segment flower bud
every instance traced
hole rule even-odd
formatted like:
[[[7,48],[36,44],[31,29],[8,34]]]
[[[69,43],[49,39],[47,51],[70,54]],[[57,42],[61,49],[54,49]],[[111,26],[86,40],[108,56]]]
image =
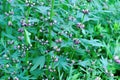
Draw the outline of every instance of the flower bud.
[[[90,12],[87,10],[82,10],[82,13],[87,14]]]
[[[8,26],[12,26],[13,25],[11,21],[8,21]]]
[[[76,39],[73,40],[75,44],[79,44],[80,43],[79,39],[74,38]]]
[[[86,26],[85,25],[81,23],[77,23],[76,27],[77,25],[77,27],[82,29]]]

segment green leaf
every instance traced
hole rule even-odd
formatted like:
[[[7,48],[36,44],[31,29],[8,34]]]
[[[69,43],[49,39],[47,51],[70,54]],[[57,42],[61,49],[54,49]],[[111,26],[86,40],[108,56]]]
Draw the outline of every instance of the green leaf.
[[[10,39],[17,39],[15,37],[10,34],[4,33],[6,32],[2,32],[2,36],[4,36]]]
[[[39,19],[35,18],[31,18],[29,21],[33,23],[38,22],[39,22]]]
[[[67,62],[66,61],[64,57],[60,57],[59,60],[55,65],[55,67],[59,67],[61,70],[63,68],[65,70],[69,69],[67,68],[69,67]]]
[[[36,70],[29,72],[33,75],[35,76],[33,77],[37,77],[36,78],[40,76],[40,75],[44,75],[44,70],[42,68],[41,70],[37,69]],[[36,80],[36,79],[35,78],[35,80]]]
[[[37,11],[44,15],[47,15],[47,11],[51,8],[50,7],[42,6],[38,6],[37,9]]]
[[[61,47],[68,47],[73,45],[73,42],[71,41],[68,41],[61,43],[62,44]]]
[[[119,28],[119,25],[120,24],[116,23],[114,25],[114,29],[116,32]]]
[[[30,37],[29,38],[30,34],[24,27],[24,35],[25,41],[27,45],[30,44],[31,44]]]
[[[108,62],[106,57],[106,59],[105,60],[102,56],[101,61],[101,62],[103,66],[103,68],[107,69]]]
[[[87,60],[77,63],[83,67],[91,66],[90,65],[90,61],[88,60]]]
[[[79,79],[78,79],[80,75],[78,72],[77,74],[75,74],[73,75],[71,80],[81,80]]]
[[[30,70],[31,71],[35,70],[38,66],[40,69],[44,66],[45,62],[45,56],[41,56],[39,57],[34,59],[33,62],[34,65],[33,66]]]
[[[82,39],[80,39],[81,42],[85,44],[89,44],[93,46],[100,47],[104,45],[100,42],[100,41],[96,39],[92,40]]]

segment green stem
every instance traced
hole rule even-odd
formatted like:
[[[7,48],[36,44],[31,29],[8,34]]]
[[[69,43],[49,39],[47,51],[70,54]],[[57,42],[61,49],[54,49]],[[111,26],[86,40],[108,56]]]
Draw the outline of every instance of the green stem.
[[[26,22],[28,23],[30,11],[30,6],[26,12]]]
[[[50,14],[50,20],[52,20],[53,15],[54,17],[54,11],[53,13],[54,7],[54,0],[52,0],[52,2]]]
[[[84,13],[81,20],[82,24],[83,23],[85,15]]]
[[[26,12],[26,21],[28,25],[29,16],[30,12],[30,7],[28,7],[28,10]],[[29,52],[27,50],[26,53],[25,61],[26,67],[28,65],[27,60],[28,62]],[[28,71],[26,71],[26,75],[28,75]],[[28,46],[28,45],[27,44],[27,46]]]
[[[59,68],[57,68],[58,70],[59,80],[61,80],[60,77],[60,72]]]
[[[26,59],[25,62],[26,60],[26,64],[27,66],[28,56],[28,50],[26,53]]]
[[[74,55],[74,53],[72,53],[71,58],[72,59]]]
[[[52,0],[52,2],[50,14],[50,19],[52,22],[52,18],[54,15],[54,0]],[[49,26],[49,43],[51,48],[52,38],[51,34],[52,30],[52,26]]]
[[[27,63],[29,55],[27,54],[29,54],[27,50],[25,59],[26,63],[26,68],[28,64],[29,63]],[[28,69],[26,72],[26,75],[28,75]]]
[[[4,0],[3,3],[3,14],[6,10],[6,0]]]

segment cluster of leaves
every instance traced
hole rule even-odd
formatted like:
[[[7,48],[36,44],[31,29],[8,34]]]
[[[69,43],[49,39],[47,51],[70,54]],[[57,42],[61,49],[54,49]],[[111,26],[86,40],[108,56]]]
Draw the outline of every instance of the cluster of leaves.
[[[88,79],[95,80],[113,80],[120,79],[119,75],[120,69],[119,70],[120,64],[119,55],[120,49],[120,23],[119,25],[120,1],[118,0],[1,0],[0,3],[0,79],[3,80],[90,80]]]

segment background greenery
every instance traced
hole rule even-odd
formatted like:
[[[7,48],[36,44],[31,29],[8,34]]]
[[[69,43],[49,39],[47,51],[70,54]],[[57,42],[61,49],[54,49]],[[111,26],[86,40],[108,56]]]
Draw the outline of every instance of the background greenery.
[[[120,1],[118,0],[0,0],[0,80],[120,80],[120,58],[119,60],[120,54]]]

